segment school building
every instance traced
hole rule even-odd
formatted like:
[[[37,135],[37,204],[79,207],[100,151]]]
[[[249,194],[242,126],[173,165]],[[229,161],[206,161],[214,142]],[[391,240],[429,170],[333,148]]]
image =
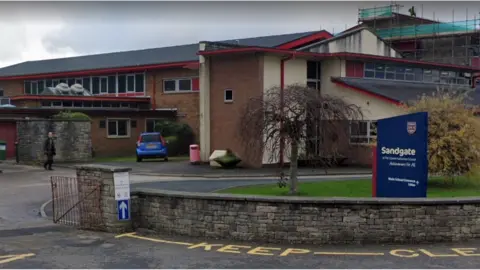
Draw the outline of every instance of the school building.
[[[374,126],[376,120],[404,113],[398,105],[436,91],[439,85],[464,88],[474,87],[479,68],[472,66],[407,59],[393,47],[367,27],[358,27],[334,36],[326,31],[317,31],[214,42],[201,42],[196,44],[37,61],[29,61],[0,69],[0,97],[4,106],[0,108],[0,137],[12,146],[15,140],[15,121],[26,117],[35,118],[48,117],[61,110],[82,111],[92,117],[92,143],[97,156],[132,155],[139,133],[153,130],[156,121],[167,118],[176,119],[189,124],[196,133],[200,146],[202,159],[206,162],[214,150],[232,149],[242,157],[248,150],[241,146],[238,133],[239,112],[249,98],[260,95],[267,89],[275,85],[304,84],[324,94],[338,96],[361,107],[364,115],[364,121],[357,123],[361,128],[355,134],[351,134],[351,144],[358,145],[359,152],[351,153],[350,162],[368,165],[370,161],[370,151],[365,147],[376,134]],[[247,162],[256,167],[267,163],[266,156]],[[480,101],[475,93],[472,102],[476,104]],[[315,154],[316,148],[303,150]],[[8,157],[15,156],[10,149]],[[75,89],[79,87],[87,91]]]

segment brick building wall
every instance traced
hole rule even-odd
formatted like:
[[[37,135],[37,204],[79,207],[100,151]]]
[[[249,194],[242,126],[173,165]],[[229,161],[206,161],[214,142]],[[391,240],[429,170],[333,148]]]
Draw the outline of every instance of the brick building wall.
[[[91,130],[92,144],[94,150],[95,156],[131,156],[135,155],[136,143],[141,132],[144,132],[145,128],[145,117],[132,117],[128,118],[122,117],[92,117],[92,126]],[[107,131],[108,119],[112,120],[117,119],[129,119],[130,123],[130,129],[129,136],[125,137],[108,137]],[[103,120],[105,125],[100,125]],[[133,126],[131,122],[135,122]]]
[[[242,145],[240,138],[241,129],[239,122],[242,111],[250,98],[261,96],[263,92],[263,55],[250,55],[219,56],[210,58],[210,117],[211,151],[218,150],[223,150],[230,148],[242,158],[249,161],[250,166],[261,166],[261,156],[253,157],[248,156],[248,149]],[[225,89],[229,89],[233,90],[233,102],[229,103],[224,103],[224,93]]]
[[[199,91],[186,92],[164,93],[164,79],[189,78],[198,78],[198,70],[194,70],[183,68],[177,68],[175,69],[166,69],[147,73],[146,89],[147,89],[146,95],[149,96],[154,97],[155,100],[151,102],[155,102],[156,108],[177,108],[178,116],[178,120],[179,120],[189,125],[193,130],[198,139],[199,133]]]

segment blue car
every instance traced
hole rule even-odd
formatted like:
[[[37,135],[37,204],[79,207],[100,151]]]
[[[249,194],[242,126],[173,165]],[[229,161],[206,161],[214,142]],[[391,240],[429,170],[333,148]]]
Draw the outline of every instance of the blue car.
[[[144,158],[162,158],[166,161],[168,161],[168,153],[166,143],[164,139],[159,132],[151,132],[149,133],[141,133],[137,142],[136,150],[136,154],[137,162],[141,162]]]

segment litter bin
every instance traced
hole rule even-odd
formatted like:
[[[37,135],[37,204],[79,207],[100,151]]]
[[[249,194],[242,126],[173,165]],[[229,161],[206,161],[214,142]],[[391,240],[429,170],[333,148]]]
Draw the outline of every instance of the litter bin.
[[[0,160],[6,160],[6,142],[0,140]]]
[[[200,162],[200,152],[199,145],[195,144],[191,144],[193,145],[190,145],[190,149],[189,154],[190,152],[190,160],[191,164],[199,164]]]

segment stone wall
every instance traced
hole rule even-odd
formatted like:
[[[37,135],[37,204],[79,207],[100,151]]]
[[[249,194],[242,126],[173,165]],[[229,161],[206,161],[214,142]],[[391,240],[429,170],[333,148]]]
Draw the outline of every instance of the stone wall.
[[[47,137],[48,132],[53,132],[56,137],[55,141],[56,147],[56,151],[55,162],[83,162],[90,161],[92,157],[91,126],[90,121],[82,120],[61,121],[53,120],[21,120],[17,122],[17,132],[19,160],[26,163],[41,161],[45,160],[44,151],[44,143]]]
[[[381,199],[373,198],[357,199],[274,197],[241,196],[218,194],[186,193],[144,189],[139,189],[132,192],[132,211],[133,225],[135,229],[147,229],[162,233],[170,233],[191,236],[267,242],[284,242],[308,244],[371,243],[418,243],[448,241],[461,241],[480,237],[480,198],[474,199]]]

